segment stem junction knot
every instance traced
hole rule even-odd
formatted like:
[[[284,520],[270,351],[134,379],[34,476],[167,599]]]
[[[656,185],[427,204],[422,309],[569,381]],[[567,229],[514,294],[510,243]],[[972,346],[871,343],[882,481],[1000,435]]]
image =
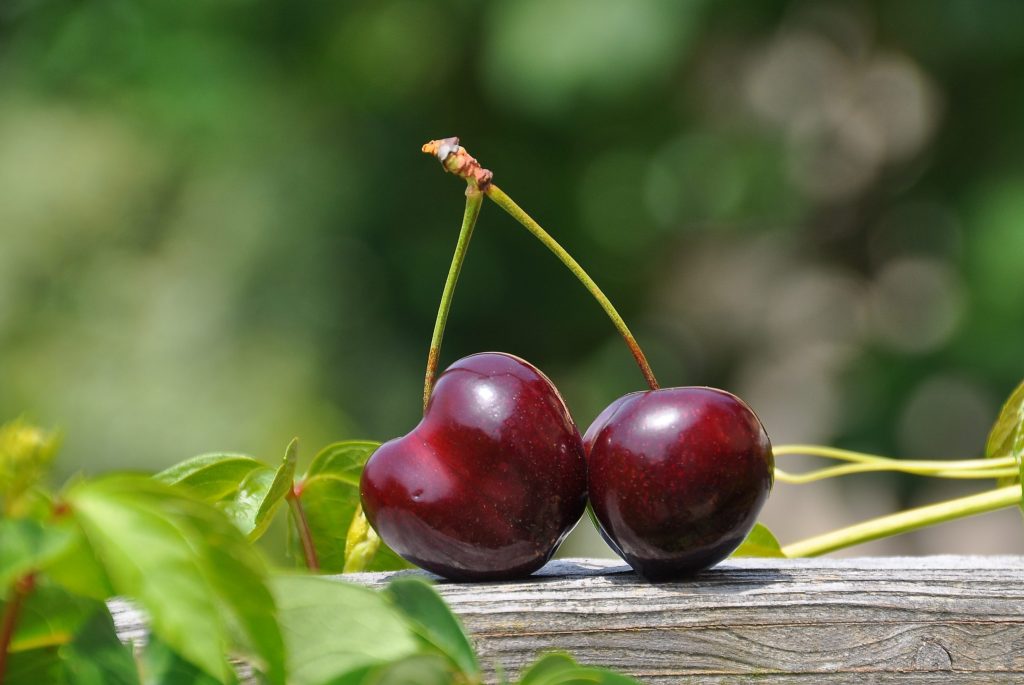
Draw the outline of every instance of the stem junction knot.
[[[467,190],[467,194],[474,188],[483,191],[487,190],[493,178],[493,173],[489,170],[482,168],[478,161],[467,152],[459,143],[458,136],[437,140],[433,140],[423,145],[421,149],[425,153],[433,155],[439,160],[447,171],[454,174],[467,181],[470,186]]]

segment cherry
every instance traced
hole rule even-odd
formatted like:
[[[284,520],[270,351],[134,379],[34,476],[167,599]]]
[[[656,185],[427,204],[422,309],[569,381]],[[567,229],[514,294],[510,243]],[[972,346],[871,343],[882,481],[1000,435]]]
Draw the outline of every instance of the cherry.
[[[600,414],[587,431],[583,441],[588,455],[590,501],[603,536],[618,554],[641,575],[651,580],[664,580],[688,575],[715,565],[737,548],[752,528],[773,484],[774,459],[769,439],[757,416],[742,400],[724,391],[701,387],[684,387],[632,393],[618,399]]]
[[[584,512],[586,497],[586,462],[580,435],[557,389],[546,376],[526,361],[505,353],[488,352],[468,356],[454,363],[438,377],[422,420],[410,433],[381,445],[368,460],[361,479],[361,499],[366,516],[383,541],[411,563],[454,580],[509,579],[528,575],[545,564]]]

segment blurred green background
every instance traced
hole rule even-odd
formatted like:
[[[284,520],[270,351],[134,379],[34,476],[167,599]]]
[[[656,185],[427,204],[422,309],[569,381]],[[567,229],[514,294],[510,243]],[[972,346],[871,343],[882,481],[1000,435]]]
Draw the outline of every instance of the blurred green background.
[[[323,443],[344,438],[386,439],[408,431],[419,418],[423,363],[439,295],[461,217],[463,184],[418,151],[427,139],[458,135],[508,192],[571,250],[612,297],[644,346],[663,385],[713,384],[740,394],[759,412],[774,442],[822,442],[886,454],[933,458],[977,456],[1001,402],[1024,374],[1024,3],[1012,1],[793,2],[618,0],[294,2],[255,0],[190,3],[173,0],[1,0],[0,5],[0,417],[23,415],[66,432],[60,475],[117,468],[158,469],[199,452],[237,449],[275,460],[293,434],[302,437],[306,458]],[[554,378],[583,428],[605,404],[643,381],[600,309],[555,259],[494,205],[485,205],[449,323],[442,365],[474,351],[497,349],[527,357]],[[839,484],[777,488],[765,518],[785,540],[966,490],[869,476]],[[1024,551],[1017,513],[1007,512],[856,550],[870,552]],[[566,551],[607,554],[585,524]]]

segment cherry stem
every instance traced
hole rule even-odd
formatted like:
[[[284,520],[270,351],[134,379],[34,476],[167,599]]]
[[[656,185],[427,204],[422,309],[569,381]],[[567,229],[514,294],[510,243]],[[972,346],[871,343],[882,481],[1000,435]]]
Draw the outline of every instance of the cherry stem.
[[[795,455],[813,456],[857,463],[880,463],[911,464],[921,468],[933,468],[937,470],[963,469],[968,470],[991,468],[1004,468],[1016,465],[1016,459],[1012,456],[988,459],[948,460],[907,460],[818,445],[792,444],[773,447],[773,453],[775,457]]]
[[[295,486],[287,493],[286,498],[293,516],[295,524],[303,550],[307,568],[313,572],[319,571],[320,567],[316,550],[309,524],[301,502],[301,484]]]
[[[969,516],[993,511],[1022,503],[1022,489],[1020,483],[985,492],[908,510],[877,518],[800,541],[783,547],[782,552],[788,557],[812,557],[885,537],[896,535],[932,525]]]
[[[1012,477],[1019,473],[1016,459],[1012,456],[988,459],[946,460],[919,460],[897,459],[819,445],[783,445],[772,449],[775,457],[794,455],[798,454],[832,459],[853,463],[797,474],[793,474],[777,468],[775,473],[779,481],[794,484],[808,483],[829,478],[858,473],[885,471],[901,472],[930,477],[957,479],[978,479]]]
[[[805,484],[836,477],[860,473],[877,472],[899,472],[928,477],[951,479],[988,479],[1012,477],[1019,474],[1019,470],[1015,468],[976,469],[972,470],[959,469],[943,470],[921,469],[914,468],[912,464],[902,465],[868,464],[849,464],[796,474],[775,468],[775,476],[778,481],[789,484]]]
[[[466,188],[466,203],[460,232],[442,294],[429,349],[425,375],[423,394],[423,407],[425,412],[431,395],[437,371],[445,328],[452,302],[455,289],[482,204],[483,194],[471,181]]]
[[[3,682],[6,669],[8,654],[20,612],[25,600],[34,588],[35,582],[35,573],[29,573],[15,581],[12,587],[11,595],[6,604],[0,623],[0,683]]]
[[[659,385],[641,348],[624,321],[610,301],[584,269],[560,244],[502,190],[495,185],[489,184],[484,192],[488,197],[514,218],[553,253],[577,278],[600,305],[625,341],[651,390],[657,390]]]
[[[615,308],[594,281],[571,255],[549,234],[505,193],[492,183],[493,173],[483,167],[460,145],[457,137],[428,141],[421,150],[436,157],[447,171],[464,179],[472,190],[480,190],[514,218],[560,259],[563,264],[576,276],[602,307],[630,349],[649,387],[657,391],[659,385],[640,346]],[[436,346],[432,344],[431,353],[436,367],[435,349],[439,349],[439,337]],[[431,384],[430,363],[428,359],[427,387]],[[443,321],[440,311],[438,319],[443,333]],[[430,393],[425,392],[425,403]],[[439,332],[435,327],[435,338]]]

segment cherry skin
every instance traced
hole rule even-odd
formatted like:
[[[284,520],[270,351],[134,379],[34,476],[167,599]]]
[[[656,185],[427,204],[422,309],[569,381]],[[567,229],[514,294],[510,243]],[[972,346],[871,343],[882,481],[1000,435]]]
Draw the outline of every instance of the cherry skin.
[[[651,580],[670,580],[708,568],[732,554],[752,528],[773,484],[774,460],[769,439],[759,419],[742,400],[724,391],[701,387],[685,387],[633,393],[620,398],[602,412],[588,430],[583,440],[588,456],[589,499],[603,536],[618,554],[641,575]]]
[[[545,564],[581,516],[586,504],[586,462],[580,434],[554,384],[535,367],[509,354],[491,352],[472,355],[455,362],[439,376],[422,420],[409,434],[383,444],[368,460],[361,479],[361,501],[367,518],[382,540],[407,560],[430,571],[455,580],[489,580],[525,577]]]

